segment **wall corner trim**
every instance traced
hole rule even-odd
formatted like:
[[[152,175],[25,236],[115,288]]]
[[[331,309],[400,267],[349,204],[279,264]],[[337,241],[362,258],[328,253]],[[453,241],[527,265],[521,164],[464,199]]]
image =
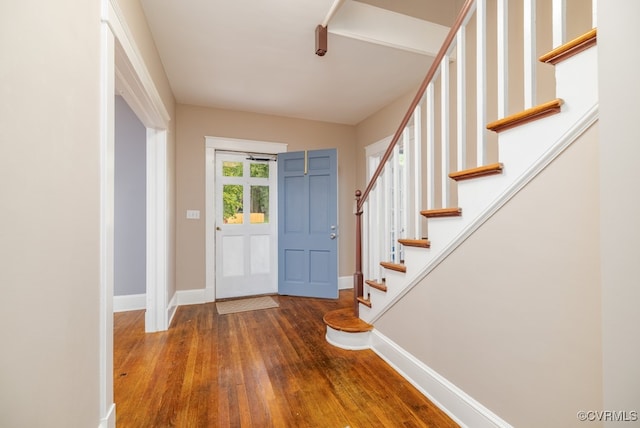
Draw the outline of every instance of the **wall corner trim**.
[[[373,330],[371,336],[371,349],[376,353],[437,406],[446,413],[457,423],[463,427],[486,428],[513,428],[509,424],[448,380],[416,358],[377,330]]]
[[[101,419],[99,426],[99,428],[115,428],[116,426],[116,408],[115,403],[112,403],[112,404],[109,408],[106,415]]]

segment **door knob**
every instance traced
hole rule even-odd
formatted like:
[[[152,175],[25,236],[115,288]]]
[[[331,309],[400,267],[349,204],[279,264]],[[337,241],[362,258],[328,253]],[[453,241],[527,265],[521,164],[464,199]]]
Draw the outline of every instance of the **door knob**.
[[[330,235],[330,239],[332,239],[332,240],[336,238],[337,236],[337,234],[335,233],[331,233]]]

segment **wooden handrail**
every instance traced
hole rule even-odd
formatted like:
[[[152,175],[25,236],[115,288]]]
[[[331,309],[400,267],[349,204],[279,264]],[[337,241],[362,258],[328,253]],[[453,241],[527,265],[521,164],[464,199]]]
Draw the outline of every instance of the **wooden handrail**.
[[[357,203],[357,211],[360,212],[363,205],[385,166],[392,154],[395,146],[402,135],[404,130],[412,116],[415,109],[423,96],[426,89],[433,79],[437,72],[441,62],[456,37],[458,31],[464,22],[468,14],[473,8],[476,0],[467,0],[461,9],[443,44],[435,58],[425,78],[419,88],[400,124],[383,156],[378,166]]]
[[[441,62],[450,48],[459,30],[465,21],[468,15],[473,9],[476,0],[466,0],[457,17],[436,57],[401,122],[364,192],[356,191],[356,271],[354,274],[354,313],[355,317],[359,317],[359,298],[363,298],[364,286],[362,267],[362,223],[363,205],[372,189],[376,181],[380,176],[382,171],[392,154],[396,145],[428,86],[434,78],[437,72]]]

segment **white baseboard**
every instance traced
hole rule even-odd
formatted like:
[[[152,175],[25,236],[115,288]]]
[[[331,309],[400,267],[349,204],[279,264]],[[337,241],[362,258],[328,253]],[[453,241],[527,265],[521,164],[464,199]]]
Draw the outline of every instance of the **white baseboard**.
[[[374,330],[371,336],[371,346],[374,351],[437,406],[463,427],[484,428],[513,428],[510,425],[449,381],[430,368],[378,331]]]
[[[138,310],[142,310],[146,308],[146,294],[135,294],[135,295],[113,296],[113,312],[118,312]]]
[[[342,276],[338,278],[338,289],[340,290],[353,288],[353,277],[351,276]]]
[[[206,289],[194,289],[192,290],[178,290],[175,295],[177,299],[177,306],[185,305],[198,304],[206,303]]]

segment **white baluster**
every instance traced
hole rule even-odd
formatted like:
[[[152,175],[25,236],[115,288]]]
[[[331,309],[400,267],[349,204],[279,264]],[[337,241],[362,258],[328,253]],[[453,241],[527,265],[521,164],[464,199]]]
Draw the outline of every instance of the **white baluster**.
[[[391,187],[392,183],[391,174],[391,162],[387,162],[385,166],[382,178],[383,182],[383,211],[382,215],[383,221],[383,247],[381,255],[381,259],[384,261],[392,261],[391,257],[391,241],[390,237],[392,225],[392,206]]]
[[[457,97],[456,104],[457,112],[456,116],[457,120],[457,170],[461,170],[466,169],[466,97],[467,97],[466,90],[466,26],[462,26],[457,33],[456,59],[457,85]]]
[[[503,118],[507,115],[508,109],[508,0],[497,0],[497,78],[498,100],[498,118]]]
[[[449,60],[449,56],[445,55],[440,65],[441,71],[440,77],[441,79],[441,175],[442,207],[448,207],[450,196],[450,181],[448,177],[449,170],[450,148],[450,114],[449,110],[450,106]]]
[[[362,257],[362,271],[365,279],[374,278],[371,268],[371,257],[370,238],[374,232],[371,225],[371,215],[370,206],[371,196],[363,203],[362,208],[363,210],[361,215],[362,223],[361,221],[362,232],[361,237],[362,241],[361,245]]]
[[[428,165],[427,170],[427,209],[435,209],[435,103],[434,86],[431,82],[426,89],[427,110],[426,108],[427,120],[427,161]]]
[[[414,138],[412,147],[413,181],[412,188],[414,200],[414,205],[408,214],[414,221],[414,225],[413,236],[419,239],[422,235],[421,218],[418,212],[422,207],[422,171],[421,156],[422,134],[422,109],[419,103],[414,113]],[[409,168],[409,162],[405,158],[405,170],[408,174]],[[409,204],[406,209],[409,210]],[[407,179],[406,183],[408,183],[408,175]]]
[[[524,45],[523,49],[524,55],[524,109],[532,108],[536,102],[536,82],[535,80],[537,60],[535,57],[536,53],[536,5],[535,0],[524,0],[524,21],[523,25],[524,31]]]
[[[401,228],[401,197],[400,174],[400,142],[394,147],[394,151],[392,159],[392,177],[390,191],[392,198],[391,205],[392,231],[390,235],[390,245],[393,250],[393,258],[394,262],[399,263],[401,259],[399,248],[397,240],[400,238]],[[403,139],[407,132],[406,127],[403,133]]]
[[[478,0],[476,12],[476,25],[477,35],[476,40],[477,44],[476,51],[476,72],[477,80],[476,113],[477,117],[476,130],[477,159],[476,162],[477,166],[481,166],[485,164],[487,155],[486,150],[486,97],[487,90],[486,85],[487,81],[486,74],[486,0]]]
[[[552,35],[553,39],[552,43],[552,47],[556,48],[562,45],[566,42],[566,20],[567,22],[566,13],[566,0],[553,0],[552,7],[552,18],[553,26]]]

